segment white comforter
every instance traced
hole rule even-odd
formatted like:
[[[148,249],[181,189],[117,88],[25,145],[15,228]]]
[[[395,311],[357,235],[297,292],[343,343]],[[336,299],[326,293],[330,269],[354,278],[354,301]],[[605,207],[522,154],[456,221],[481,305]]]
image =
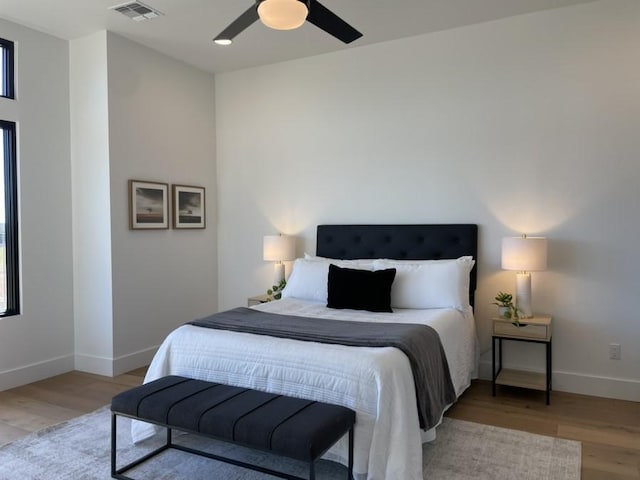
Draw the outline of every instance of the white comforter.
[[[249,334],[216,330],[187,325],[178,328],[167,337],[156,354],[147,372],[145,382],[168,375],[179,375],[295,396],[347,406],[357,411],[354,453],[354,472],[357,479],[380,480],[389,479],[422,480],[422,439],[430,437],[419,429],[414,384],[408,360],[400,350],[391,347],[385,348],[353,347],[306,342]],[[321,304],[288,298],[275,302],[266,303],[253,308],[276,313],[358,321],[423,323],[431,326],[439,333],[446,354],[457,396],[466,389],[477,370],[476,337],[472,309],[462,312],[452,309],[412,310],[396,310],[393,314],[329,309]],[[136,442],[155,434],[155,428],[147,423],[133,422],[132,438]],[[324,456],[346,465],[348,443],[343,439]]]

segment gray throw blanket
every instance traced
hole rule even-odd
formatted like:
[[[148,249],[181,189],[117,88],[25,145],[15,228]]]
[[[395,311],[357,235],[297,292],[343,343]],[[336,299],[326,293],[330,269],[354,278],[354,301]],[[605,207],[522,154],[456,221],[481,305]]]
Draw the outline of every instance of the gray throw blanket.
[[[396,347],[406,354],[411,365],[416,391],[419,420],[421,428],[432,428],[437,424],[446,406],[456,400],[455,393],[443,347],[436,331],[429,326],[417,324],[360,322],[323,319],[274,314],[241,307],[209,316],[189,323],[195,326],[322,343],[367,347]]]

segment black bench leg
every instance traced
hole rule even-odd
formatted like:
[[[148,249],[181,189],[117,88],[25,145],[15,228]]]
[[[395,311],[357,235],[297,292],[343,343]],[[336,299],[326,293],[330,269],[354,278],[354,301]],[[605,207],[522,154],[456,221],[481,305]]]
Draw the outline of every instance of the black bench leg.
[[[354,427],[352,426],[349,431],[348,441],[349,445],[348,462],[348,477],[347,475],[348,480],[353,480],[353,461],[354,439]]]
[[[111,433],[111,474],[112,478],[115,478],[116,472],[116,433],[117,435],[116,426],[117,422],[116,421],[116,414],[112,412]]]
[[[167,440],[165,444],[143,456],[120,468],[117,468],[116,454],[117,448],[117,444],[116,440],[117,434],[117,413],[112,412],[111,437],[111,477],[114,478],[124,480],[133,480],[124,474],[127,471],[145,462],[149,459],[155,456],[171,447],[172,437],[171,429],[167,427]]]
[[[354,439],[354,427],[352,426],[348,432],[348,465],[347,480],[353,480],[353,461]],[[315,480],[315,461],[310,461],[310,467],[309,480]]]

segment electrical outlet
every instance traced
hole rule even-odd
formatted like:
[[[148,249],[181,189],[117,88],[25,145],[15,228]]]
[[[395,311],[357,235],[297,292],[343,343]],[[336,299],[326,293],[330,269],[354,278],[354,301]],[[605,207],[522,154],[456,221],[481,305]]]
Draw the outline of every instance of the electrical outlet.
[[[613,360],[620,360],[621,358],[621,344],[611,343],[609,346],[609,358]]]

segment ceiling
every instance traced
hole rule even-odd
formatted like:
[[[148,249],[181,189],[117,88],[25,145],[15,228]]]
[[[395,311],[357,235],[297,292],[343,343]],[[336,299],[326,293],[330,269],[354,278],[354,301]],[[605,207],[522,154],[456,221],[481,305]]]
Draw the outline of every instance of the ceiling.
[[[66,39],[75,39],[102,30],[109,30],[204,70],[217,73],[311,56],[344,49],[483,22],[541,10],[589,2],[594,0],[320,0],[321,3],[363,33],[363,37],[347,46],[309,23],[294,31],[274,31],[257,22],[235,38],[233,44],[225,47],[213,44],[212,39],[252,4],[254,0],[141,0],[146,4],[162,12],[165,16],[142,22],[136,22],[107,8],[124,2],[124,0],[0,0],[0,17]]]

